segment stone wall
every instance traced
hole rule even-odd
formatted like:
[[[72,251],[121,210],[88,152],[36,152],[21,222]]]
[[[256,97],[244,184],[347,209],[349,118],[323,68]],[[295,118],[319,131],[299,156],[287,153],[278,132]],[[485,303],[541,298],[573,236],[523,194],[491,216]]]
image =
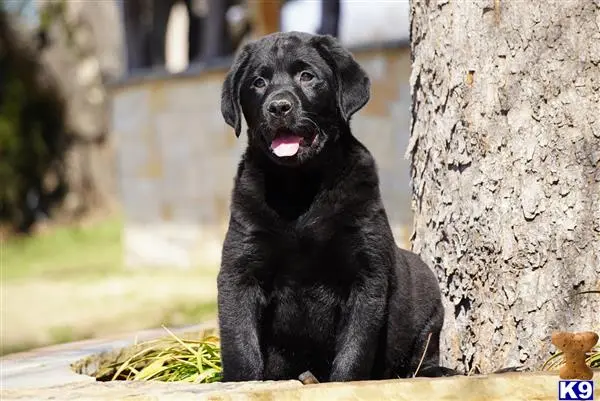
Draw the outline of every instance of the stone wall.
[[[126,82],[112,87],[112,126],[118,151],[118,166],[122,204],[125,216],[124,240],[126,264],[173,266],[218,265],[229,213],[229,198],[238,162],[246,142],[244,135],[237,140],[231,128],[224,123],[220,111],[220,92],[226,69],[191,73]],[[412,220],[410,209],[409,165],[404,156],[409,134],[409,111],[410,93],[408,80],[410,72],[410,53],[408,47],[376,51],[361,51],[354,53],[372,79],[372,96],[369,104],[354,117],[352,125],[355,133],[373,153],[379,165],[383,197],[398,243],[407,247],[409,225]]]

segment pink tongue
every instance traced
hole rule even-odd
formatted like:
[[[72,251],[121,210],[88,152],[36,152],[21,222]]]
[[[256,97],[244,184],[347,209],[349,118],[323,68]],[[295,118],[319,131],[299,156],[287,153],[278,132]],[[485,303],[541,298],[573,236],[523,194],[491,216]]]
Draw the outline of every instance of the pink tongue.
[[[302,138],[298,136],[290,135],[283,135],[279,136],[272,141],[271,146],[273,153],[279,157],[293,156],[298,152]]]

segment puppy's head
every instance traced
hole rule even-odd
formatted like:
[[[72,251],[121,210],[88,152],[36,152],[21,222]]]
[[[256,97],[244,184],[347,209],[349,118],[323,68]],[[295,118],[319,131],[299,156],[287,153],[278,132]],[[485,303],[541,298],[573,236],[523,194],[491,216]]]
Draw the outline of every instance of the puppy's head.
[[[346,130],[351,116],[366,104],[369,98],[370,84],[368,77],[349,52],[342,47],[333,37],[295,32],[271,34],[247,45],[239,52],[225,80],[222,91],[221,110],[225,121],[235,129],[236,137],[240,135],[242,113],[248,125],[249,145],[258,148],[279,164],[298,165],[314,158],[328,146],[336,141],[339,135]]]

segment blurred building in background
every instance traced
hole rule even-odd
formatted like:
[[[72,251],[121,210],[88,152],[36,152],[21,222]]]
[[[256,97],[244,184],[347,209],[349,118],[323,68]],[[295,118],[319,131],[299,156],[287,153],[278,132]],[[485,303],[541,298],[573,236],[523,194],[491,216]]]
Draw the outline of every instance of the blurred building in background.
[[[339,40],[347,47],[377,46],[386,43],[402,43],[407,44],[409,39],[409,0],[387,1],[365,1],[341,0],[340,15]],[[285,3],[282,8],[281,15],[281,31],[303,31],[317,34],[321,18],[321,7],[319,1],[309,0],[293,0]]]
[[[187,65],[185,46],[180,46],[186,37],[186,9],[180,5],[173,9],[167,37],[167,67],[181,74],[130,78],[114,86],[112,124],[118,142],[119,178],[126,223],[124,231],[127,263],[131,265],[162,265],[193,266],[198,264],[217,266],[229,215],[229,198],[240,155],[245,146],[245,138],[236,139],[232,131],[223,121],[220,112],[220,90],[230,60],[208,66]],[[341,1],[339,36],[341,42],[355,51],[355,55],[372,79],[372,99],[353,119],[354,131],[373,153],[379,166],[383,197],[398,242],[406,246],[411,222],[409,176],[409,166],[404,157],[409,135],[410,107],[410,52],[408,46],[408,2],[348,2]],[[317,32],[321,22],[319,1],[295,0],[284,3],[279,16],[273,2],[255,2],[230,8],[227,20],[240,24],[246,18],[250,19],[253,30],[245,40],[276,30]]]
[[[339,31],[338,38],[345,46],[356,47],[379,45],[385,43],[407,44],[409,39],[409,0],[389,1],[357,1],[341,0],[340,5]],[[188,49],[187,38],[189,19],[188,11],[183,3],[178,3],[173,8],[167,34],[167,69],[171,72],[179,72],[188,67]],[[282,2],[280,18],[280,31],[302,31],[312,33],[318,33],[322,18],[320,1],[310,0],[290,0]],[[237,36],[244,32],[245,25],[251,17],[252,10],[247,4],[232,4],[227,11],[226,18],[233,36]]]
[[[164,59],[145,68],[126,68],[132,47],[127,41],[125,5],[138,7],[140,23],[145,24],[146,41],[158,36],[152,29],[154,0],[65,1],[41,0],[25,4],[20,12],[30,26],[37,26],[46,38],[38,53],[39,61],[51,71],[66,101],[65,119],[70,143],[63,163],[68,190],[60,208],[70,217],[120,206],[124,217],[125,258],[130,265],[192,266],[200,264],[217,266],[228,217],[229,198],[239,157],[245,146],[245,138],[236,139],[220,114],[220,89],[235,49],[248,40],[276,30],[318,32],[322,25],[321,2],[310,0],[290,0],[281,3],[270,1],[245,1],[221,3],[221,10],[232,46],[227,53],[210,58],[194,58],[190,49],[190,24],[208,17],[211,0],[173,3],[160,14],[163,41]],[[411,225],[409,166],[404,154],[409,139],[410,105],[410,66],[408,1],[342,1],[340,5],[338,36],[342,43],[351,49],[372,79],[372,99],[353,119],[354,132],[372,151],[379,166],[383,198],[398,242],[406,246]]]

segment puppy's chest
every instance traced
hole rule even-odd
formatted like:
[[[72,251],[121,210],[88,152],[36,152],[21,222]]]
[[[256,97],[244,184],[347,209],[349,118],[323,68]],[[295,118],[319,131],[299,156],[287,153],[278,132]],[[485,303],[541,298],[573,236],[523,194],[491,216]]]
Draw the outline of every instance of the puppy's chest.
[[[283,346],[288,347],[293,343],[311,341],[309,342],[323,345],[331,341],[336,329],[340,314],[344,307],[346,297],[341,288],[316,282],[312,284],[298,283],[282,277],[275,280],[268,296],[268,304],[266,310],[265,322],[268,322],[264,328],[273,338],[273,341],[278,342]]]
[[[310,271],[318,271],[323,274],[336,272],[338,274],[345,270],[352,268],[355,252],[361,247],[360,238],[357,233],[347,227],[320,216],[310,215],[303,219],[282,225],[270,231],[269,235],[262,238],[260,245],[269,256],[267,264],[271,270],[294,272],[305,274]]]

